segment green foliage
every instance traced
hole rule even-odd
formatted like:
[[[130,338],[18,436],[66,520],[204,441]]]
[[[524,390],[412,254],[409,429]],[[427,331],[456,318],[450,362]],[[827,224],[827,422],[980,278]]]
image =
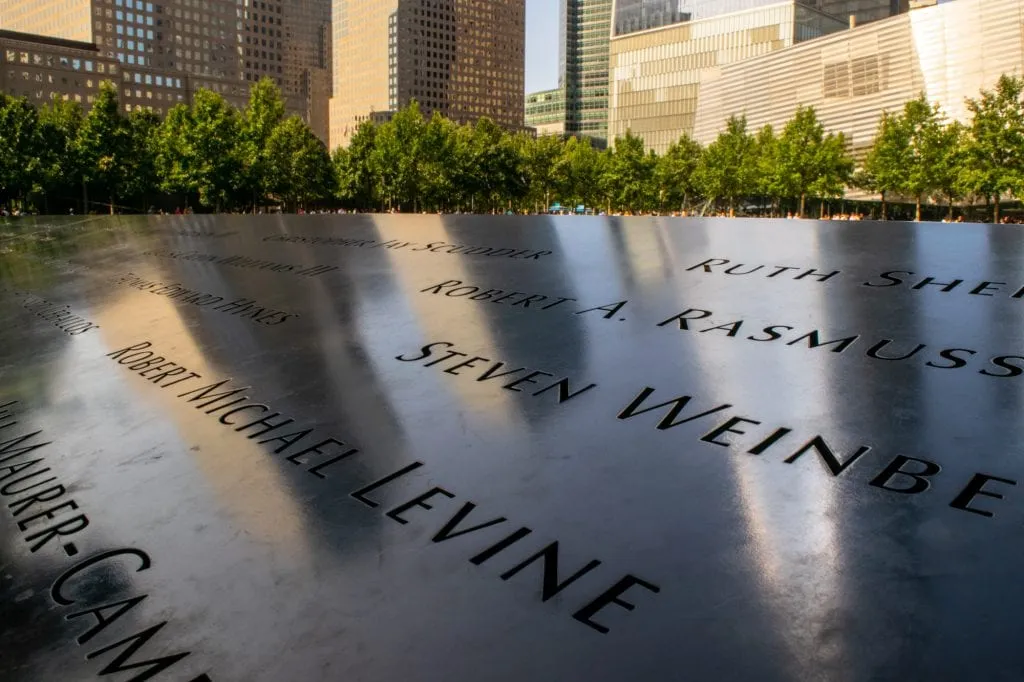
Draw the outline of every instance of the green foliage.
[[[883,209],[894,195],[921,203],[928,198],[953,205],[961,197],[993,199],[998,220],[999,198],[1024,192],[1024,80],[1004,76],[994,89],[967,103],[973,119],[969,125],[945,122],[939,109],[921,97],[880,118],[876,139],[855,175],[845,135],[827,131],[812,108],[801,107],[779,132],[767,125],[752,134],[744,117],[730,117],[718,138],[705,149],[684,135],[660,156],[646,149],[643,139],[629,131],[601,152],[586,138],[535,137],[503,130],[487,118],[461,125],[436,114],[426,121],[415,102],[379,125],[367,120],[356,129],[347,147],[335,150],[333,157],[300,119],[286,116],[283,97],[269,78],[252,85],[248,106],[239,112],[213,91],[197,90],[191,104],[173,107],[162,122],[148,111],[121,112],[115,86],[104,82],[87,116],[78,105],[58,98],[37,110],[24,100],[0,95],[0,202],[28,207],[78,202],[140,211],[175,194],[174,201],[216,210],[281,205],[291,210],[326,201],[361,210],[494,211],[546,208],[554,203],[627,212],[707,210],[716,203],[732,212],[753,205],[781,213],[784,202],[796,204],[804,215],[808,200],[840,197],[848,185],[881,194]]]
[[[994,91],[982,90],[980,98],[967,100],[967,105],[973,116],[971,128],[971,142],[968,146],[970,169],[965,178],[966,185],[971,192],[995,198],[994,220],[999,221],[999,199],[1002,194],[1019,194],[1024,182],[1024,103],[1021,96],[1024,91],[1024,79],[1004,75],[999,80]]]
[[[273,159],[269,153],[269,144],[275,132],[285,119],[285,106],[280,90],[271,79],[264,77],[251,87],[248,106],[241,116],[239,135],[240,159],[243,169],[243,181],[244,189],[254,205],[265,201],[270,193],[273,181],[272,170]]]
[[[78,103],[54,96],[52,100],[39,110],[39,124],[43,146],[39,158],[41,170],[41,189],[44,199],[44,204],[48,204],[50,196],[69,195],[78,191],[82,181],[82,172],[78,141],[84,117],[81,107]]]
[[[777,168],[777,179],[774,188],[781,196],[799,197],[798,216],[805,217],[807,196],[830,197],[841,196],[852,172],[853,162],[846,152],[845,137],[841,134],[826,134],[813,108],[800,107],[785,127],[777,142],[772,158]]]
[[[651,210],[656,202],[654,178],[657,161],[656,156],[645,154],[643,140],[627,131],[625,136],[615,140],[613,149],[608,160],[608,166],[604,170],[606,181],[610,189],[609,194],[613,206],[622,211]]]
[[[570,137],[565,143],[558,164],[556,191],[558,196],[565,205],[572,206],[582,205],[594,207],[607,202],[607,196],[603,190],[603,180],[607,160],[607,156],[593,147],[591,141],[587,138]]]
[[[542,136],[535,139],[526,137],[520,141],[524,164],[530,189],[529,197],[534,205],[539,204],[546,209],[552,204],[552,196],[559,184],[561,178],[564,148],[562,140],[554,136]]]
[[[906,161],[910,153],[910,144],[909,133],[900,116],[883,111],[874,143],[865,160],[863,174],[860,181],[862,186],[869,190],[880,192],[882,199],[883,219],[885,215],[885,205],[886,195],[899,192],[907,185],[908,169]]]
[[[332,160],[335,173],[336,197],[348,208],[368,208],[373,206],[375,199],[375,183],[371,167],[371,161],[376,144],[377,126],[371,121],[365,121],[358,127],[347,148],[340,147],[336,149]]]
[[[299,117],[291,116],[275,127],[267,143],[266,151],[269,164],[270,187],[271,193],[282,201],[286,208],[295,209],[330,195],[333,182],[331,160],[325,146]]]
[[[709,201],[721,199],[727,200],[730,214],[734,213],[737,199],[755,194],[757,185],[757,160],[755,139],[747,132],[746,118],[733,116],[727,121],[726,128],[706,149],[695,171],[696,181],[702,192]]]
[[[131,131],[127,119],[121,114],[115,85],[109,81],[103,81],[92,107],[79,130],[78,145],[83,179],[93,196],[109,198],[107,206],[110,213],[114,213],[121,199],[129,193],[134,171],[134,161]]]

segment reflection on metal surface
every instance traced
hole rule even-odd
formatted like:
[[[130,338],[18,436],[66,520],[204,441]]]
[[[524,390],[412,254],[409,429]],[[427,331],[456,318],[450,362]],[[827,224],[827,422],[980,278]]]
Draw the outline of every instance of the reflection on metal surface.
[[[197,217],[25,220],[0,224],[0,600],[0,676],[5,680],[165,680],[730,679],[791,680],[1015,679],[1024,663],[1012,638],[1022,590],[1012,578],[1024,557],[1017,535],[1024,513],[1020,495],[1024,357],[1021,353],[1022,246],[1012,226],[463,216]]]

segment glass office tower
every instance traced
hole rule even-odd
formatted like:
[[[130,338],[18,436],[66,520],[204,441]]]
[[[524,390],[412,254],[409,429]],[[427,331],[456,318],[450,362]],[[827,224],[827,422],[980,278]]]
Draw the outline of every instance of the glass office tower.
[[[612,0],[562,0],[560,87],[564,92],[566,112],[565,134],[590,137],[597,146],[605,146],[607,136],[608,98],[608,71]]]

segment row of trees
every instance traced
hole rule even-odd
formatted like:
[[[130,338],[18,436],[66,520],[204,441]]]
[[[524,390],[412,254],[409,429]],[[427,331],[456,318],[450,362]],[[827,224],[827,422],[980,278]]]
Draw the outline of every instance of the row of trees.
[[[973,117],[969,125],[945,121],[937,105],[930,105],[923,95],[905,105],[902,111],[882,114],[875,142],[856,165],[844,133],[828,133],[812,108],[801,107],[779,132],[769,126],[750,132],[745,117],[731,117],[717,139],[705,147],[684,136],[661,155],[644,151],[642,140],[628,132],[605,151],[597,150],[586,140],[506,134],[487,121],[460,127],[438,116],[426,122],[414,104],[383,125],[363,124],[347,148],[334,153],[339,198],[349,207],[442,210],[548,207],[554,199],[570,206],[580,204],[612,211],[697,211],[746,209],[780,216],[786,208],[798,215],[806,216],[808,199],[838,199],[851,188],[881,196],[883,218],[890,198],[897,197],[915,204],[918,221],[925,199],[948,203],[950,217],[955,203],[962,200],[991,202],[998,222],[1001,196],[1024,197],[1024,80],[1004,75],[994,89],[966,102]]]
[[[163,121],[150,111],[136,110],[125,116],[121,111],[115,86],[109,82],[102,83],[91,110],[86,115],[77,103],[56,98],[38,110],[22,98],[0,97],[0,201],[45,212],[63,211],[80,203],[90,210],[143,210],[169,196],[215,210],[234,209],[274,202],[293,207],[330,196],[336,184],[327,149],[299,117],[287,117],[279,89],[266,78],[252,87],[248,106],[239,112],[218,94],[208,90],[197,91],[191,104],[172,107]]]
[[[506,133],[487,119],[462,127],[436,114],[426,121],[414,103],[383,125],[362,124],[347,148],[337,150],[333,158],[339,183],[337,196],[345,205],[356,208],[442,211],[467,210],[546,209],[555,201],[568,206],[584,205],[611,211],[679,211],[702,202],[705,209],[719,200],[734,210],[740,200],[751,197],[771,197],[776,204],[789,197],[797,198],[802,212],[807,196],[840,196],[854,167],[842,135],[827,134],[811,108],[801,109],[778,137],[769,127],[752,137],[743,118],[730,118],[725,132],[706,149],[684,136],[663,155],[645,151],[642,139],[628,132],[605,151],[597,149],[586,139]]]
[[[557,202],[623,212],[742,210],[781,214],[785,209],[804,216],[810,199],[831,199],[854,187],[882,196],[882,213],[894,196],[915,203],[919,220],[923,201],[930,198],[952,205],[962,199],[991,203],[998,221],[1001,197],[1024,195],[1024,80],[1003,76],[994,89],[966,102],[973,118],[969,125],[945,122],[938,109],[922,97],[882,116],[874,145],[856,165],[844,134],[827,132],[812,108],[800,108],[782,129],[749,130],[744,117],[731,117],[719,137],[705,148],[685,136],[660,155],[645,151],[642,140],[629,132],[602,151],[585,139],[532,136],[504,131],[487,118],[461,126],[437,114],[425,120],[415,102],[384,124],[362,123],[347,146],[332,155],[298,117],[287,117],[280,93],[270,79],[254,85],[247,108],[238,112],[216,93],[200,89],[190,105],[176,105],[162,122],[149,111],[120,112],[115,87],[105,82],[88,115],[76,104],[57,99],[37,111],[24,100],[0,96],[0,198],[50,211],[80,197],[86,205],[141,210],[172,197],[213,210],[240,210],[273,203],[292,209],[314,203],[364,210],[469,211],[539,210]]]

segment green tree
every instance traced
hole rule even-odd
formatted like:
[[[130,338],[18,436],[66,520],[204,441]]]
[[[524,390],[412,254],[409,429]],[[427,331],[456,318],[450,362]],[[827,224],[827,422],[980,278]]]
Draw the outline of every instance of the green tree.
[[[505,208],[525,196],[528,188],[523,162],[513,138],[487,117],[482,117],[468,129],[468,135],[461,140],[462,152],[460,177],[463,184],[468,190],[472,208],[494,211]]]
[[[151,194],[159,185],[156,170],[156,158],[159,138],[158,133],[161,123],[159,117],[149,109],[135,109],[128,117],[130,153],[133,160],[133,171],[124,186],[126,196],[142,201],[141,207],[145,209]]]
[[[938,127],[934,132],[934,139],[928,143],[935,150],[932,156],[932,174],[935,192],[948,200],[948,219],[953,220],[954,202],[963,196],[964,170],[968,165],[969,155],[968,143],[969,137],[968,129],[958,121]]]
[[[331,160],[325,146],[299,116],[291,116],[275,128],[266,146],[266,152],[269,162],[270,192],[282,201],[286,210],[295,210],[309,202],[318,201],[330,196],[333,183]]]
[[[654,203],[654,177],[657,161],[656,156],[645,154],[643,140],[628,130],[624,136],[616,139],[605,170],[613,204],[622,211],[641,211],[650,209]]]
[[[696,188],[695,173],[703,150],[701,146],[687,135],[683,135],[679,140],[671,144],[664,154],[658,160],[655,170],[655,177],[660,195],[660,207],[686,211],[688,201],[693,197]]]
[[[544,135],[534,139],[526,137],[520,147],[529,184],[529,195],[535,205],[542,204],[545,210],[551,206],[552,200],[552,193],[556,191],[559,184],[559,177],[563,160],[564,145],[559,137],[552,135]]]
[[[38,187],[43,175],[43,165],[40,158],[44,148],[38,113],[24,98],[12,98],[0,93],[0,168],[0,199],[12,205],[16,199],[23,202],[32,191]]]
[[[999,80],[994,90],[982,90],[980,98],[967,100],[967,105],[973,116],[971,124],[972,142],[969,146],[969,154],[971,170],[968,176],[973,191],[994,198],[993,221],[1000,222],[1000,196],[1009,193],[1019,193],[1024,181],[1024,105],[1022,99],[1024,80],[1018,77],[1004,75]]]
[[[114,214],[119,199],[127,194],[135,170],[131,132],[127,121],[120,111],[118,96],[115,84],[105,80],[100,86],[92,108],[86,116],[80,129],[77,145],[82,163],[83,179],[89,188],[109,199],[109,213]]]
[[[45,211],[49,212],[51,198],[61,196],[69,198],[79,191],[82,181],[81,166],[77,144],[84,116],[81,106],[77,103],[55,95],[50,101],[39,110],[39,121],[43,146],[40,158],[42,173],[42,190],[44,195]],[[87,207],[83,206],[83,211],[87,211]]]
[[[194,126],[191,108],[184,104],[179,104],[169,110],[162,124],[156,134],[156,155],[155,160],[160,189],[171,194],[183,194],[188,205],[191,195],[198,194],[199,188],[200,168],[195,159],[195,152],[192,147],[192,133]]]
[[[253,204],[253,209],[270,194],[273,181],[271,170],[273,161],[268,152],[270,141],[275,132],[285,119],[285,106],[280,90],[273,80],[267,77],[263,77],[251,87],[248,105],[241,115],[239,140],[240,146],[240,158],[243,168],[245,189]]]
[[[374,172],[372,167],[377,127],[372,121],[367,120],[360,124],[353,135],[347,148],[338,147],[333,156],[337,197],[346,207],[364,210],[371,209],[376,202]]]
[[[376,133],[374,154],[372,158],[378,193],[388,208],[395,207],[401,210],[403,206],[417,210],[420,197],[422,180],[420,169],[423,157],[421,148],[426,125],[417,102],[413,101],[410,105],[397,112],[390,121],[380,126]]]
[[[860,185],[867,189],[878,192],[881,197],[881,217],[884,221],[887,217],[887,195],[901,191],[906,187],[909,170],[907,162],[911,152],[909,130],[904,124],[901,115],[883,111],[873,145],[866,156],[863,169],[859,177]]]
[[[941,147],[944,141],[941,135],[942,125],[938,106],[930,105],[923,94],[916,99],[906,103],[900,120],[909,142],[909,148],[904,162],[906,169],[902,191],[905,195],[915,197],[915,220],[921,221],[922,197],[938,189],[938,180],[936,172],[936,164],[943,153]]]
[[[156,166],[165,191],[185,193],[187,202],[197,193],[200,204],[218,210],[232,201],[238,188],[243,183],[240,137],[240,118],[238,112],[228,104],[221,95],[201,88],[194,94],[192,106],[178,105],[169,112],[158,135]]]
[[[755,158],[754,165],[754,187],[757,194],[768,199],[772,207],[772,212],[781,212],[781,198],[787,194],[782,170],[783,166],[779,160],[780,150],[779,140],[772,126],[767,124],[757,132],[754,142]]]
[[[800,217],[806,217],[806,201],[808,194],[823,197],[840,196],[852,172],[852,162],[845,150],[845,138],[840,134],[825,133],[824,125],[819,121],[814,108],[801,106],[785,127],[778,140],[777,156],[779,188],[783,194],[799,198],[798,213]]]
[[[452,199],[456,174],[454,170],[457,125],[435,111],[423,130],[420,147],[421,159],[419,166],[420,204],[435,210],[447,209]]]
[[[556,192],[561,201],[570,206],[583,205],[590,207],[597,207],[604,198],[602,191],[602,178],[605,158],[600,151],[594,148],[590,138],[570,137],[564,144],[561,157],[558,162],[556,177]]]
[[[697,183],[709,203],[724,198],[728,204],[730,216],[734,215],[737,199],[751,195],[756,189],[757,158],[755,140],[747,131],[746,116],[733,116],[728,119],[725,130],[705,149],[695,173]]]

